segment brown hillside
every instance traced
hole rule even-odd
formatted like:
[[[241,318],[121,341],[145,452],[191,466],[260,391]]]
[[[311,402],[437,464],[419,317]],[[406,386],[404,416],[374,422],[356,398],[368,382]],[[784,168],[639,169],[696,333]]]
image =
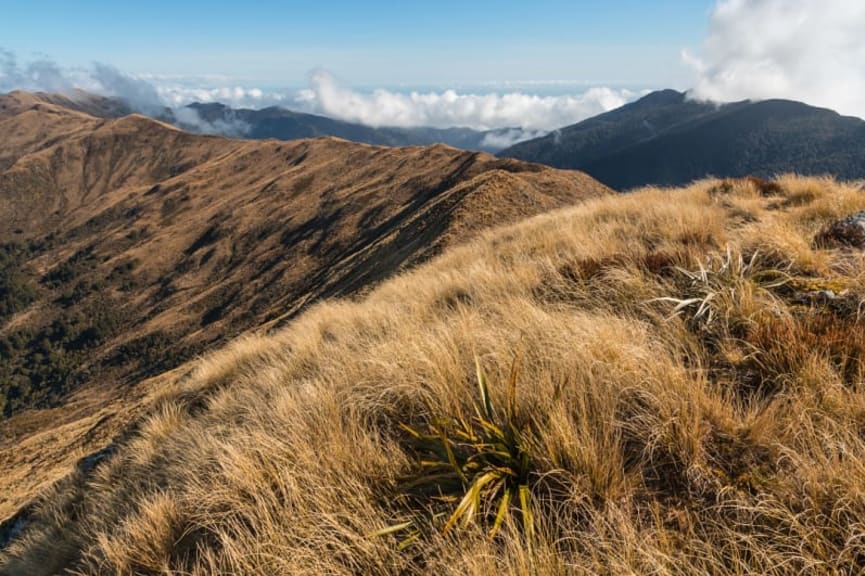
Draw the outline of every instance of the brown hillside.
[[[582,173],[556,170],[442,146],[398,149],[360,145],[333,139],[288,142],[232,140],[192,135],[138,115],[100,120],[43,96],[15,93],[0,98],[0,209],[1,270],[12,287],[0,317],[0,402],[7,421],[0,423],[0,469],[5,477],[0,492],[0,519],[5,519],[87,452],[101,448],[147,391],[132,389],[131,384],[166,371],[212,346],[246,330],[279,324],[319,298],[352,294],[486,228],[609,192],[606,188]]]
[[[101,120],[61,107],[45,102],[35,95],[22,92],[14,92],[0,97],[0,128],[4,137],[0,140],[0,169],[5,170],[18,159],[46,146],[62,137],[90,130]]]
[[[322,302],[274,333],[245,337],[203,359],[101,460],[46,495],[15,543],[0,553],[0,574],[27,576],[54,574],[147,576],[272,575],[656,575],[861,575],[865,566],[865,317],[864,184],[787,176],[775,180],[703,181],[679,190],[645,189],[632,194],[597,198],[489,232],[381,285],[361,300]]]

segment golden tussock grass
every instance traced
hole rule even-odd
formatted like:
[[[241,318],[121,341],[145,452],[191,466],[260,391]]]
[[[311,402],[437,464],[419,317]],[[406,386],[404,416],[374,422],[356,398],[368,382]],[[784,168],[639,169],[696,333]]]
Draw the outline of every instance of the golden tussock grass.
[[[277,335],[248,337],[202,360],[180,390],[161,399],[128,442],[87,478],[72,479],[43,500],[32,528],[7,551],[3,570],[10,574],[42,574],[65,569],[74,574],[853,574],[865,570],[865,258],[860,250],[815,247],[811,239],[828,221],[865,208],[862,186],[785,175],[774,181],[703,181],[681,190],[645,189],[626,196],[597,199],[496,231],[384,284],[361,302],[337,301],[318,305]],[[443,530],[461,494],[411,491],[407,486],[422,473],[419,453],[403,425],[424,431],[448,418],[470,418],[480,399],[474,370],[477,357],[496,405],[504,405],[512,362],[519,349],[523,358],[517,375],[515,417],[531,424],[521,431],[520,448],[528,454],[534,532],[528,533],[515,509],[494,539],[488,536],[495,510],[480,509],[468,526]]]

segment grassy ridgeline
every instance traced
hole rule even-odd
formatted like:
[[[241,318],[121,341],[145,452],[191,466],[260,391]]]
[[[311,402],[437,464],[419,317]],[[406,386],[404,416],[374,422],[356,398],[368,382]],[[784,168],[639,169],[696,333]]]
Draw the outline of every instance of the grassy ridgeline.
[[[703,181],[681,190],[643,190],[627,196],[598,199],[487,234],[419,269],[388,282],[362,301],[321,304],[275,336],[245,338],[203,360],[177,393],[162,399],[132,438],[84,484],[73,480],[44,500],[36,526],[7,553],[6,573],[44,575],[65,566],[83,574],[691,574],[856,573],[865,563],[865,331],[865,255],[842,247],[815,248],[811,239],[827,222],[865,207],[861,186],[785,176],[776,188],[752,181]],[[500,499],[486,491],[466,528],[449,521],[462,493],[417,488],[425,454],[406,430],[429,430],[473,416],[480,401],[474,359],[481,365],[494,405],[504,406],[516,352],[521,351],[512,418],[520,421],[519,448],[528,455],[533,529],[527,530],[517,501],[494,539],[488,536]]]

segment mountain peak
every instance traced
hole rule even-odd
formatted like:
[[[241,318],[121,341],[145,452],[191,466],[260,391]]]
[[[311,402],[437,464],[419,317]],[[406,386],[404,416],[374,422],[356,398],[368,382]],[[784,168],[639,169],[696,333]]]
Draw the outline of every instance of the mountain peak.
[[[861,119],[841,116],[831,111],[788,100],[744,101],[720,104],[690,100],[685,93],[672,90],[660,90],[606,114],[561,129],[555,135],[524,142],[502,151],[501,155],[558,167],[583,170],[616,189],[623,190],[646,185],[675,186],[711,175],[719,177],[770,176],[781,173],[795,172],[806,175],[829,174],[845,179],[862,178],[865,161],[865,123]]]
[[[686,98],[686,93],[677,91],[672,89],[663,89],[649,93],[633,103],[636,105],[656,106],[669,105],[681,104]]]

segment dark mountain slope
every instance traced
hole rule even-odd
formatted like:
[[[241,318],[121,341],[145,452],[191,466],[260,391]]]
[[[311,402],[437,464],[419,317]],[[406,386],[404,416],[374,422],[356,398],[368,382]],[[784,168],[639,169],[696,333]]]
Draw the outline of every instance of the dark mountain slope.
[[[665,90],[652,93],[634,102],[554,132],[543,137],[519,143],[499,154],[503,156],[534,157],[536,161],[551,165],[562,165],[576,162],[589,163],[639,143],[651,140],[665,131],[694,119],[712,114],[716,109],[712,105],[684,100],[683,94],[672,90]]]
[[[651,94],[631,104],[542,138],[515,145],[499,155],[546,163],[551,166],[581,169],[609,185],[621,190],[648,184],[679,185],[705,176],[734,177],[749,175],[768,177],[778,173],[829,174],[844,179],[865,177],[865,121],[796,102],[781,100],[733,103],[719,106],[689,101],[684,94],[668,90]]]

